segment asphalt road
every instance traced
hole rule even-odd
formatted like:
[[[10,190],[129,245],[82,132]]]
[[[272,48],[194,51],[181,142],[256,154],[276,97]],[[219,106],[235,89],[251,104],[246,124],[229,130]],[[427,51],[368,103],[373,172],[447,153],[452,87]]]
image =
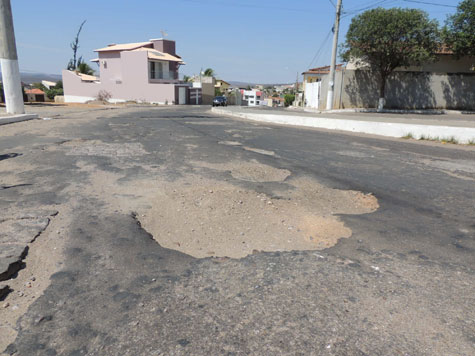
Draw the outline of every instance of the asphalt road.
[[[19,321],[17,338],[6,350],[6,354],[23,355],[395,355],[474,355],[475,348],[475,150],[430,143],[426,144],[306,129],[267,125],[215,116],[203,108],[133,109],[75,116],[75,125],[62,125],[55,133],[23,130],[0,140],[0,154],[19,153],[9,160],[36,167],[21,173],[22,181],[31,185],[0,190],[0,207],[53,205],[61,217],[64,206],[73,207],[65,239],[65,254],[50,284]],[[325,250],[257,253],[241,259],[198,259],[160,246],[140,225],[133,214],[107,209],[103,194],[72,194],[71,186],[87,187],[87,174],[78,168],[78,161],[111,174],[120,174],[124,183],[157,174],[143,167],[160,167],[160,175],[171,181],[192,173],[214,176],[219,173],[197,171],[194,161],[225,162],[235,159],[251,160],[290,171],[293,177],[310,176],[328,187],[372,193],[378,200],[380,208],[372,214],[340,216],[354,235]],[[101,155],[85,151],[69,154],[64,143],[90,140],[117,146],[139,142],[147,154],[121,154],[119,167],[109,153]],[[272,184],[238,183],[244,187],[271,194],[276,186]],[[244,150],[243,146],[270,151],[273,155]],[[240,141],[244,146],[221,145],[221,141]],[[71,119],[67,115],[51,121],[64,122]]]

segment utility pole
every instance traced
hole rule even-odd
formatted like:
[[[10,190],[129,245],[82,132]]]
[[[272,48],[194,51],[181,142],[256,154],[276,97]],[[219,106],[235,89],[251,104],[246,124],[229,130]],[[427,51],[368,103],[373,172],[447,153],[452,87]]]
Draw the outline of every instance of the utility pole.
[[[338,39],[339,26],[340,20],[341,6],[342,0],[338,0],[336,10],[336,16],[333,31],[334,32],[333,41],[332,53],[330,70],[328,88],[327,100],[326,109],[330,111],[333,107],[334,88],[335,76],[336,62]]]
[[[13,20],[10,0],[0,0],[0,61],[2,73],[2,78],[6,104],[7,113],[14,114],[25,114],[23,96],[21,86],[21,82],[14,32]]]

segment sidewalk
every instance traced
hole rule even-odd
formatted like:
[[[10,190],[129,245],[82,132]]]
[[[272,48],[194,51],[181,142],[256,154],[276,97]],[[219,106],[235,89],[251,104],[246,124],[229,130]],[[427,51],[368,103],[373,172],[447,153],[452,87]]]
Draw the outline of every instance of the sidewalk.
[[[7,114],[4,112],[0,112],[0,125],[10,124],[13,123],[17,122],[26,121],[39,118],[37,114],[14,114],[16,115]]]
[[[404,137],[410,135],[414,138],[448,139],[452,138],[461,143],[475,142],[475,115],[471,114],[408,114],[351,112],[343,113],[314,113],[306,112],[295,109],[260,108],[236,107],[212,108],[213,113],[238,117],[257,121],[277,123],[287,125],[294,125],[339,130],[372,134],[393,137]]]

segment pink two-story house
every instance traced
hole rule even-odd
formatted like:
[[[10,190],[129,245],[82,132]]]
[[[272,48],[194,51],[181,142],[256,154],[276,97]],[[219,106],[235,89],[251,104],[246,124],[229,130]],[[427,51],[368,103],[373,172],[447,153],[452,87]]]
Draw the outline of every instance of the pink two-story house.
[[[65,102],[85,102],[96,99],[101,94],[110,97],[108,101],[113,103],[129,101],[145,102],[160,104],[199,104],[201,94],[198,89],[191,88],[190,84],[179,81],[179,67],[185,64],[180,56],[176,54],[174,41],[163,39],[155,39],[145,42],[121,44],[112,44],[106,47],[95,50],[98,54],[98,59],[91,60],[99,65],[99,77],[86,75],[67,70],[62,71]]]

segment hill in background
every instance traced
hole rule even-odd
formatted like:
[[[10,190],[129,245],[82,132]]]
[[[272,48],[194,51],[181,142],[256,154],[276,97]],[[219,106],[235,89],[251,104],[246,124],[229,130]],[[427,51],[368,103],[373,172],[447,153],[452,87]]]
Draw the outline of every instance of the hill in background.
[[[36,73],[34,72],[20,72],[21,80],[24,84],[29,84],[37,82],[41,82],[43,80],[51,81],[56,82],[62,79],[61,75],[57,74]]]

